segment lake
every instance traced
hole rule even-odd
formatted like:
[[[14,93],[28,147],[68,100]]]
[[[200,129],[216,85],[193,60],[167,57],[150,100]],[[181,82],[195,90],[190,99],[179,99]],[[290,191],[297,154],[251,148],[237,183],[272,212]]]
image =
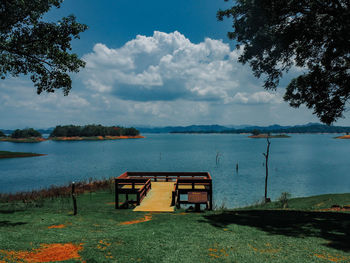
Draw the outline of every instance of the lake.
[[[40,143],[26,144],[1,142],[0,150],[42,153],[48,156],[29,158],[0,159],[0,193],[6,193],[36,189],[53,185],[60,185],[81,180],[105,178],[117,176],[126,171],[209,171],[213,179],[214,197],[214,203],[219,206],[224,203],[226,207],[237,207],[251,204],[261,200],[264,194],[265,169],[264,164],[265,159],[262,153],[266,151],[266,139],[250,139],[246,135],[226,134],[144,134],[147,139],[138,139],[103,141],[79,141],[75,142],[59,141],[48,141]],[[349,156],[350,150],[350,140],[339,140],[333,139],[337,134],[301,134],[294,135],[290,138],[279,138],[271,139],[269,171],[268,195],[273,200],[278,198],[282,192],[289,192],[293,197],[306,196],[329,193],[339,193],[350,192]],[[237,162],[239,166],[238,174],[236,170]],[[220,157],[216,164],[216,156]]]

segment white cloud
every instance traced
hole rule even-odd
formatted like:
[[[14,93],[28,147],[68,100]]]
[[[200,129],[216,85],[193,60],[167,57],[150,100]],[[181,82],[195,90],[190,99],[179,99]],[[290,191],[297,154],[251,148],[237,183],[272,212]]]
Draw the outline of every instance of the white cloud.
[[[256,91],[256,86],[246,83],[251,70],[236,62],[241,51],[237,50],[231,51],[229,45],[217,40],[208,38],[197,44],[192,42],[179,32],[167,33],[155,31],[153,35],[149,37],[139,35],[134,39],[126,43],[120,48],[112,49],[103,44],[96,44],[92,52],[82,57],[87,63],[86,69],[82,75],[83,83],[89,88],[99,92],[112,94],[123,100],[138,101],[171,101],[179,99],[193,101],[214,101],[222,103],[243,103],[238,98],[244,93]],[[257,94],[248,99],[254,103],[275,103],[278,101],[263,94]]]
[[[110,48],[103,44],[96,44],[91,53],[84,56],[87,63],[85,70],[73,76],[73,87],[68,97],[58,91],[53,94],[42,94],[38,96],[32,82],[23,78],[9,79],[0,82],[0,128],[50,127],[62,124],[79,124],[100,123],[106,125],[155,125],[159,126],[172,125],[207,124],[250,124],[263,125],[276,123],[283,124],[298,124],[318,120],[305,108],[298,110],[290,108],[282,99],[283,91],[272,93],[263,90],[260,81],[253,76],[249,67],[238,64],[239,50],[231,51],[229,46],[221,41],[208,38],[199,43],[193,43],[179,32],[170,33],[154,32],[153,37],[139,36],[116,49]]]
[[[244,104],[270,104],[268,103],[275,104],[279,104],[283,102],[282,96],[280,94],[276,93],[272,93],[265,91],[260,91],[262,92],[257,92],[250,94],[243,92],[239,92],[233,97],[232,101],[237,103]]]

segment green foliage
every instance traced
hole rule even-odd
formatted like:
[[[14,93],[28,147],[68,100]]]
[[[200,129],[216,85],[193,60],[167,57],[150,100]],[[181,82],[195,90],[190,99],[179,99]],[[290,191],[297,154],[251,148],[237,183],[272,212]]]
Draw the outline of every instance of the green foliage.
[[[233,18],[233,32],[228,33],[229,38],[237,41],[238,45],[243,47],[243,53],[238,60],[243,63],[249,63],[256,77],[266,76],[264,85],[265,89],[274,89],[279,85],[279,81],[283,74],[295,65],[304,69],[302,74],[291,81],[287,88],[284,98],[293,107],[298,107],[303,103],[318,116],[322,122],[329,124],[341,117],[345,109],[346,102],[350,97],[350,56],[350,18],[349,1],[341,0],[336,1],[330,0],[321,1],[315,0],[304,1],[296,0],[262,0],[258,1],[250,0],[237,0],[231,9],[219,10],[217,16],[220,21],[225,17]]]
[[[282,208],[288,208],[288,202],[291,196],[291,194],[287,192],[282,192],[281,195],[278,200],[280,203]]]
[[[116,126],[108,127],[100,125],[89,125],[83,126],[68,125],[64,126],[56,126],[49,137],[84,137],[107,136],[135,136],[139,134],[139,131],[132,127],[131,128],[115,127]]]
[[[31,128],[27,129],[22,129],[24,130],[17,129],[11,134],[11,138],[25,138],[38,137],[42,137],[41,133],[33,129],[34,128]]]
[[[53,92],[57,89],[63,88],[65,96],[70,92],[72,82],[68,72],[78,72],[80,67],[84,67],[85,63],[75,54],[69,53],[72,39],[78,39],[80,33],[86,30],[88,26],[78,23],[73,15],[63,18],[56,23],[42,21],[43,16],[53,7],[59,8],[63,0],[0,0],[0,78],[5,79],[8,75],[17,76],[21,74],[30,75],[33,82],[37,89],[39,95],[42,91]]]
[[[252,135],[256,135],[255,136],[260,134],[260,131],[256,129],[252,130]]]
[[[0,129],[0,137],[6,137],[6,136]]]

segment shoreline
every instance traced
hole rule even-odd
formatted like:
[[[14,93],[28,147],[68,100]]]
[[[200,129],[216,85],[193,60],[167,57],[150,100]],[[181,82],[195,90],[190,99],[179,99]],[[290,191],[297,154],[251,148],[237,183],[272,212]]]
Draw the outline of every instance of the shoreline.
[[[290,138],[291,136],[284,134],[272,135],[264,134],[260,134],[258,135],[252,135],[247,137],[250,138]]]
[[[135,136],[101,136],[83,137],[76,136],[70,137],[50,137],[46,140],[59,141],[93,141],[110,140],[129,139],[138,139],[145,138],[145,137],[141,135],[137,135]]]
[[[345,135],[341,136],[335,137],[335,139],[350,139],[350,135]]]
[[[75,136],[73,137],[50,137],[46,139],[44,138],[17,138],[19,139],[11,138],[2,138],[1,137],[0,142],[4,142],[25,143],[37,143],[47,141],[92,141],[109,140],[130,139],[137,139],[146,138],[146,137],[141,135],[138,135],[134,136],[102,136],[82,137]]]
[[[46,139],[41,137],[36,137],[38,138],[33,137],[29,138],[13,138],[7,137],[9,138],[0,138],[0,142],[6,142],[23,143],[37,143],[41,142],[46,141]]]

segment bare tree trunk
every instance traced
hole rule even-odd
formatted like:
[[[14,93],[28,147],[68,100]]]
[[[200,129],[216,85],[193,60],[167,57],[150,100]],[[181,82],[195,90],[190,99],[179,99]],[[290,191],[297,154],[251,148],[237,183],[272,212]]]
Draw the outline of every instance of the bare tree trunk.
[[[266,170],[265,183],[265,193],[264,200],[265,198],[265,203],[269,202],[269,198],[267,198],[267,191],[268,175],[268,166],[269,150],[270,146],[271,142],[270,143],[268,136],[267,138],[267,148],[266,155],[264,152],[263,154],[265,157],[265,166]]]

